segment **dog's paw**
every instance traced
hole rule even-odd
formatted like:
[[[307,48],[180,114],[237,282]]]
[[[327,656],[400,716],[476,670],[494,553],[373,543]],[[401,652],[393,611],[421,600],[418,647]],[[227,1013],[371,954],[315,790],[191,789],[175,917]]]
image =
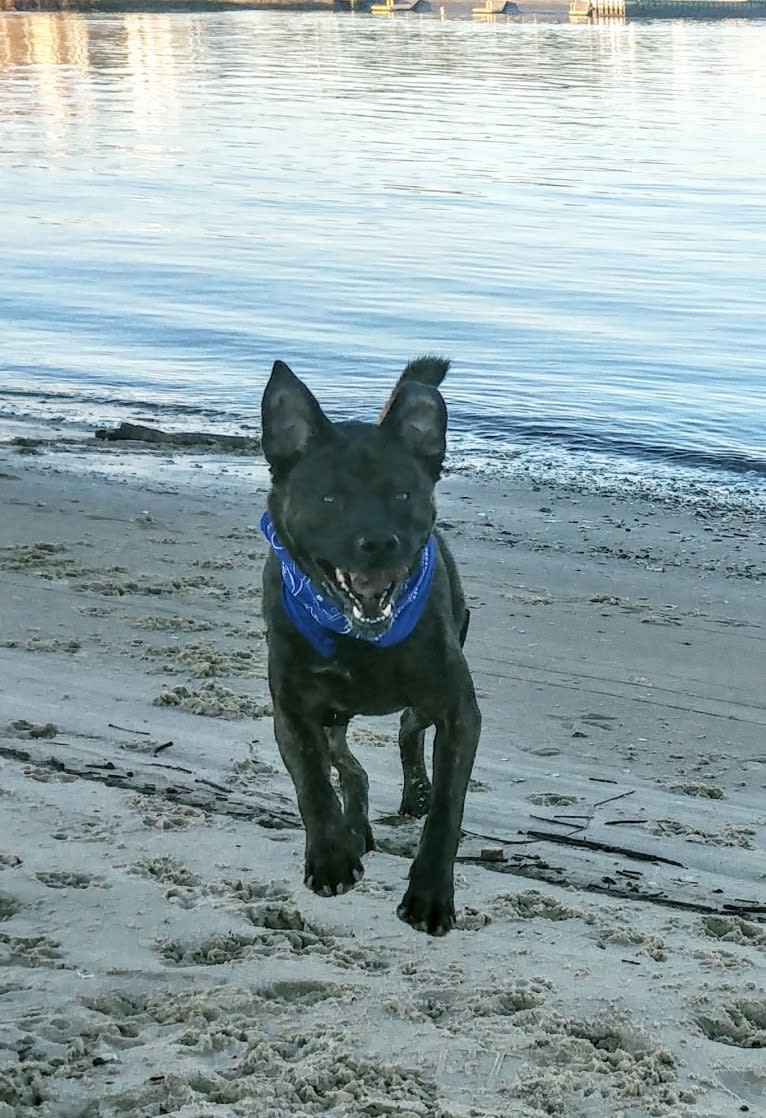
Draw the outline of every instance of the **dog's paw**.
[[[365,874],[361,859],[355,851],[349,849],[339,841],[333,848],[307,850],[306,855],[304,880],[307,887],[319,895],[328,897],[345,893],[354,887]]]
[[[452,889],[442,894],[431,890],[416,890],[411,884],[397,910],[398,917],[416,930],[435,936],[444,936],[454,927],[456,919]]]
[[[417,818],[421,818],[427,814],[430,808],[431,798],[431,785],[429,781],[421,782],[409,782],[405,780],[399,811],[399,814]]]
[[[365,853],[374,852],[376,849],[376,845],[372,830],[369,822],[365,822],[363,827],[364,843],[364,849]]]

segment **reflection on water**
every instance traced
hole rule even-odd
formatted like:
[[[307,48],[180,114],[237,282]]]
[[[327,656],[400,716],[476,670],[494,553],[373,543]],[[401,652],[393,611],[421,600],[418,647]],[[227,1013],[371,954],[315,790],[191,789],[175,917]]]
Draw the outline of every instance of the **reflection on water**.
[[[7,96],[3,96],[3,112],[15,114],[35,111],[44,127],[44,135],[53,155],[65,140],[68,110],[66,85],[59,67],[63,64],[87,73],[89,67],[87,26],[83,20],[38,19],[21,16],[0,19],[0,68],[22,67],[33,75],[31,84],[36,94],[34,105],[18,103],[15,95],[20,84],[18,80],[8,89]],[[29,82],[28,73],[24,73],[24,81]]]
[[[9,387],[199,404],[247,417],[256,413],[257,388],[276,354],[291,360],[340,408],[358,390],[374,410],[400,361],[422,349],[443,348],[456,360],[450,395],[456,430],[507,448],[523,438],[632,450],[674,448],[712,456],[762,460],[766,422],[764,297],[766,293],[766,26],[756,23],[577,26],[261,13],[195,15],[0,15],[0,177],[8,228],[0,288]]]
[[[90,64],[88,48],[89,32],[85,18],[48,16],[42,17],[17,14],[13,16],[4,15],[0,24],[0,66],[7,68],[13,66],[42,66],[53,63],[87,69]]]
[[[130,102],[136,133],[152,132],[177,112],[178,96],[175,80],[173,16],[133,13],[96,23],[82,15],[16,15],[0,19],[0,71],[23,67],[23,74],[9,74],[13,80],[6,88],[15,113],[39,114],[45,122],[45,137],[52,145],[51,154],[69,154],[61,148],[68,138],[75,144],[85,121],[92,121],[93,85],[111,71],[119,84],[120,97]],[[188,29],[184,29],[181,39],[183,54],[188,52]],[[67,122],[72,130],[67,138]]]

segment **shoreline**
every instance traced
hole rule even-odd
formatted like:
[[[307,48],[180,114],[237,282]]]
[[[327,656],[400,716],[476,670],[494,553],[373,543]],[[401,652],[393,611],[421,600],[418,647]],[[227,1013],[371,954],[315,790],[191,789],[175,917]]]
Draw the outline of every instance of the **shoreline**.
[[[248,475],[248,463],[260,463],[261,477],[265,477],[256,425],[251,419],[232,422],[226,415],[193,409],[186,414],[173,406],[159,406],[134,409],[112,408],[105,426],[75,418],[6,417],[0,421],[0,445],[14,455],[38,458],[41,467],[77,473],[139,478],[153,472],[172,476],[176,483],[192,482],[196,472],[213,471],[227,486]],[[499,447],[488,439],[484,447],[453,432],[448,437],[447,475],[478,483],[542,485],[570,493],[654,502],[669,510],[691,508],[703,515],[733,515],[754,523],[766,521],[766,478],[762,471],[687,462],[682,456],[672,457],[557,445],[555,440],[521,441],[511,448]],[[164,431],[170,441],[163,444],[114,437],[120,426]],[[241,451],[227,449],[226,444],[242,443]]]
[[[379,844],[356,891],[328,901],[301,884],[302,833],[271,731],[258,591],[265,543],[256,527],[268,480],[262,459],[201,459],[194,480],[151,455],[110,478],[60,468],[56,455],[26,457],[0,444],[0,657],[5,685],[0,702],[0,953],[4,966],[0,1115],[4,1118],[106,1118],[151,1107],[181,1118],[242,1118],[256,1107],[273,1118],[349,1113],[435,1117],[598,1118],[722,1118],[764,1108],[762,968],[766,951],[763,650],[766,547],[763,521],[527,482],[446,476],[437,489],[440,523],[458,559],[473,616],[466,646],[486,720],[465,815],[458,879],[459,928],[441,941],[428,940],[394,916],[419,825],[393,819],[400,789],[394,718],[357,720],[350,741],[370,775],[373,826]]]

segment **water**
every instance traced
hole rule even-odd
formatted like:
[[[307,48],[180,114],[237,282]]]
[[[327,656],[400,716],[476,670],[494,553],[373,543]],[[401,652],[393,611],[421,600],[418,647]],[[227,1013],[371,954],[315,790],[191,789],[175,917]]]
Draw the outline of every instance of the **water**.
[[[334,15],[244,13],[96,16],[0,14],[0,190],[2,217],[0,420],[7,432],[24,424],[97,425],[127,416],[245,431],[257,425],[260,392],[275,356],[290,362],[334,414],[375,415],[403,361],[426,350],[447,353],[455,364],[448,383],[453,461],[479,469],[555,468],[585,479],[714,479],[722,493],[745,490],[766,499],[766,23],[655,22],[600,26]]]

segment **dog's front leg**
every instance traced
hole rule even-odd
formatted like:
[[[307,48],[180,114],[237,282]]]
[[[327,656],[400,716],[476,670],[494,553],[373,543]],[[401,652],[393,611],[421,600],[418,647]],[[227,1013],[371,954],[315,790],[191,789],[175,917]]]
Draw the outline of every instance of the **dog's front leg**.
[[[275,700],[274,709],[274,726],[276,738],[282,758],[295,786],[299,808],[306,832],[304,881],[314,892],[327,896],[343,893],[355,885],[364,874],[361,858],[365,851],[365,836],[349,825],[330,780],[330,748],[324,728],[312,719],[288,714]]]
[[[455,922],[454,893],[454,863],[460,836],[465,797],[480,734],[481,717],[469,679],[468,689],[458,707],[436,722],[433,761],[433,788],[430,808],[424,826],[418,851],[410,870],[410,883],[398,911],[400,918],[414,927],[433,935],[443,935],[453,927]]]

